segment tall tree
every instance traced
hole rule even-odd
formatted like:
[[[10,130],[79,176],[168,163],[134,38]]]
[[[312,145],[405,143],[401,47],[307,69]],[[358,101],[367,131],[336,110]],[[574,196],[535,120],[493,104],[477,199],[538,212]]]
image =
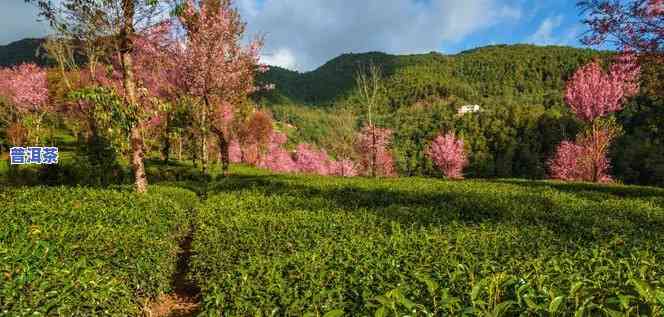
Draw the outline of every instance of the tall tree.
[[[360,133],[357,142],[357,146],[362,154],[362,164],[366,172],[372,177],[380,175],[391,176],[394,172],[393,159],[387,148],[391,138],[392,131],[388,129],[382,129],[377,127],[374,122],[374,114],[381,100],[382,78],[382,71],[380,67],[372,62],[370,62],[368,68],[359,70],[356,76],[356,82],[361,102],[366,106],[368,124],[366,124]]]
[[[136,79],[133,56],[134,50],[134,42],[137,32],[150,27],[159,19],[164,8],[159,0],[64,0],[57,2],[49,0],[25,0],[37,4],[41,11],[41,15],[47,19],[59,37],[74,43],[84,43],[93,47],[95,51],[100,52],[108,59],[117,58],[118,65],[122,78],[122,95],[126,107],[133,113],[140,113]],[[146,192],[148,182],[145,172],[143,142],[140,120],[135,120],[130,130],[130,140],[132,151],[132,166],[136,190],[141,193]]]
[[[231,0],[189,0],[184,5],[179,20],[186,31],[186,42],[182,45],[183,51],[182,58],[177,61],[182,70],[178,85],[190,95],[198,98],[202,105],[201,117],[203,149],[202,157],[203,171],[207,169],[207,136],[209,130],[217,135],[224,168],[228,167],[230,136],[228,132],[229,116],[233,111],[233,106],[239,102],[256,89],[254,82],[254,75],[257,70],[266,70],[259,62],[259,54],[263,39],[255,39],[245,46],[241,43],[245,30],[245,25],[241,20],[239,12],[231,6]]]
[[[50,107],[48,102],[49,96],[47,76],[47,71],[33,64],[22,64],[7,70],[0,69],[0,95],[4,95],[11,103],[14,109],[13,113],[17,114],[22,117],[30,116],[34,129],[32,140],[38,144],[44,115],[48,112]],[[13,123],[18,123],[18,118],[14,118]]]

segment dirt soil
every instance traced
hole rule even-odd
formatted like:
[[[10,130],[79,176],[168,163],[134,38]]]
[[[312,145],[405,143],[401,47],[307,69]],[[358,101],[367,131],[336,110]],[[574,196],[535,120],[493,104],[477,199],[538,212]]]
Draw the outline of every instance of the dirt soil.
[[[192,237],[191,233],[180,243],[180,250],[178,254],[177,270],[173,277],[173,283],[174,291],[170,294],[164,294],[151,303],[146,310],[146,315],[150,317],[183,317],[196,316],[200,311],[200,289],[188,280],[186,276],[189,271],[189,262],[191,254],[191,247]]]

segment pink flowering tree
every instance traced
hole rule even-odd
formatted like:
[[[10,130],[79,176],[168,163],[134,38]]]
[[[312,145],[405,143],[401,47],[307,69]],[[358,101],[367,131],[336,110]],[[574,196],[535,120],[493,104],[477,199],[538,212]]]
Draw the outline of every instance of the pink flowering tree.
[[[270,140],[266,152],[259,160],[257,166],[263,168],[276,172],[294,172],[298,171],[298,167],[291,155],[284,147],[287,141],[287,136],[283,133],[274,131],[270,137]]]
[[[425,151],[426,154],[442,172],[448,179],[463,179],[463,169],[468,163],[468,159],[464,147],[464,143],[462,139],[458,138],[452,133],[448,133],[446,134],[439,134]]]
[[[593,62],[580,68],[567,83],[565,98],[566,102],[577,117],[588,124],[589,128],[578,137],[576,143],[566,142],[560,144],[554,157],[549,163],[552,178],[564,180],[577,180],[597,182],[606,182],[612,180],[608,173],[610,166],[607,157],[610,145],[615,138],[620,134],[621,128],[612,120],[602,119],[607,115],[622,110],[626,99],[636,94],[639,89],[638,79],[640,72],[640,68],[636,61],[636,56],[631,53],[624,53],[617,56],[606,73],[597,62]]]
[[[296,167],[298,172],[322,175],[330,175],[330,159],[326,151],[315,149],[312,145],[304,143],[297,146],[294,157]]]
[[[642,78],[643,92],[653,96],[664,97],[664,83],[660,75],[664,66],[664,0],[583,0],[578,3],[584,17],[583,23],[587,26],[588,30],[582,40],[584,44],[596,46],[609,44],[617,48],[623,48],[639,53],[639,61],[643,68]]]
[[[638,79],[640,68],[633,53],[625,53],[616,58],[608,73],[604,71],[597,61],[592,62],[578,69],[566,84],[565,100],[574,114],[580,119],[591,124],[596,119],[621,110],[626,99],[636,94],[639,88]]]
[[[241,163],[242,161],[242,150],[239,141],[236,139],[232,139],[229,144],[229,159],[231,163]]]
[[[356,143],[356,150],[360,156],[360,167],[363,174],[373,177],[378,176],[395,176],[396,174],[393,157],[389,149],[393,132],[389,129],[379,128],[371,124],[366,126],[360,131]]]
[[[50,110],[47,72],[43,69],[34,64],[22,64],[18,66],[0,71],[0,94],[3,94],[13,107],[14,113],[17,117],[16,120],[22,121],[28,128],[29,136],[34,142],[39,143],[40,134],[44,117]]]
[[[178,21],[186,32],[186,39],[179,47],[177,66],[181,69],[176,80],[176,86],[197,99],[201,103],[200,120],[202,133],[202,164],[205,172],[207,164],[207,132],[212,131],[218,138],[224,169],[228,167],[230,136],[228,132],[229,114],[233,112],[232,106],[257,89],[254,84],[254,75],[257,70],[263,71],[267,69],[259,64],[259,54],[263,40],[257,39],[244,46],[241,42],[245,29],[245,24],[241,21],[239,12],[231,6],[231,0],[208,1],[198,0],[187,0]]]
[[[578,4],[585,16],[584,22],[589,28],[588,34],[583,38],[583,42],[588,45],[598,45],[608,43],[621,47],[627,47],[640,52],[661,52],[664,47],[664,0],[581,0]]]
[[[550,175],[552,178],[566,181],[574,181],[583,179],[583,173],[579,166],[579,158],[583,155],[584,149],[582,146],[578,145],[574,142],[564,141],[558,145],[554,157],[549,161]]]
[[[337,160],[330,161],[330,165],[329,170],[330,175],[345,177],[353,177],[359,175],[358,168],[357,164],[353,160],[347,159],[341,159]]]

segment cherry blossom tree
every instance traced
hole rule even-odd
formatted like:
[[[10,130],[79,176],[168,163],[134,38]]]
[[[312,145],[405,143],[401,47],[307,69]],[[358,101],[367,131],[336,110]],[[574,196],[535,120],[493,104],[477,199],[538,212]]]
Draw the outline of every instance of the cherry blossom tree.
[[[454,179],[463,179],[463,169],[468,163],[468,159],[464,147],[464,143],[462,139],[458,138],[452,133],[445,134],[439,134],[425,151],[426,155],[431,159],[447,178]]]
[[[638,77],[640,70],[633,53],[626,53],[618,56],[607,74],[596,60],[578,69],[567,83],[566,87],[565,100],[575,115],[580,119],[586,122],[592,122],[597,118],[621,110],[626,98],[630,97],[638,92]]]
[[[664,0],[582,0],[577,3],[586,17],[583,21],[589,28],[589,33],[582,39],[586,45],[598,45],[606,43],[613,44],[620,48],[627,48],[641,52],[657,52],[661,53],[664,48]]]
[[[287,141],[287,136],[283,133],[274,131],[270,137],[270,141],[268,145],[266,153],[261,157],[257,165],[259,167],[271,170],[277,172],[294,172],[298,171],[298,167],[296,163],[289,152],[283,147]]]
[[[580,135],[576,142],[564,141],[559,145],[553,158],[549,161],[549,165],[552,178],[561,180],[570,181],[612,182],[613,180],[609,174],[610,164],[608,157],[608,148],[614,136],[608,135],[615,129],[602,129]]]
[[[606,182],[612,180],[608,173],[610,163],[607,157],[610,144],[621,133],[621,128],[614,121],[601,118],[622,109],[626,99],[638,93],[640,68],[636,61],[636,57],[631,53],[624,53],[617,56],[607,72],[602,69],[598,62],[592,62],[580,68],[568,82],[565,95],[565,100],[575,115],[589,125],[586,131],[577,139],[576,143],[564,142],[559,146],[554,157],[549,163],[552,178],[567,180],[579,180],[597,182]]]
[[[371,124],[362,128],[358,136],[356,144],[356,150],[360,156],[360,162],[361,169],[365,175],[374,176],[396,176],[393,157],[389,150],[389,146],[391,142],[392,132],[390,129],[379,128]]]
[[[134,113],[139,114],[141,109],[139,102],[134,64],[134,41],[137,33],[153,24],[152,22],[163,14],[159,0],[108,0],[104,1],[90,0],[62,0],[58,1],[44,0],[26,0],[26,2],[36,3],[42,16],[47,20],[60,37],[71,42],[86,43],[92,50],[108,58],[117,57],[123,90],[121,95],[128,113]],[[147,191],[147,178],[145,173],[142,128],[139,120],[135,120],[130,130],[129,137],[132,150],[132,167],[134,174],[134,181],[137,192],[143,193]]]
[[[358,168],[357,164],[353,161],[349,159],[342,159],[338,160],[332,161],[331,160],[329,169],[330,175],[340,176],[345,177],[353,177],[359,175]]]
[[[294,157],[296,167],[299,172],[323,175],[330,175],[330,159],[326,151],[316,149],[310,144],[304,143],[297,145]]]
[[[579,158],[583,155],[584,151],[583,147],[576,144],[576,143],[568,141],[564,141],[558,145],[554,157],[549,161],[550,175],[553,179],[557,179],[567,181],[579,181],[584,180],[582,168],[579,167]]]
[[[182,51],[177,62],[181,70],[177,79],[177,85],[189,95],[197,97],[202,102],[201,117],[203,149],[202,161],[204,172],[207,165],[207,131],[210,130],[217,135],[222,158],[227,166],[230,137],[227,127],[228,123],[226,114],[232,109],[227,108],[256,90],[254,83],[255,70],[266,70],[259,63],[259,54],[262,43],[262,39],[256,39],[244,47],[241,42],[245,29],[245,24],[241,21],[239,12],[231,6],[231,0],[199,1],[189,0],[184,7],[178,21],[187,32],[185,42],[180,46]]]
[[[639,54],[638,58],[643,70],[642,74],[643,92],[649,95],[660,97],[664,96],[664,78],[662,74],[664,67],[664,0],[582,0],[577,3],[584,17],[583,21],[589,29],[581,41],[586,44],[596,46],[609,44],[617,48],[632,51]]]
[[[21,117],[16,120],[25,119],[28,115],[34,124],[34,133],[27,133],[34,136],[34,141],[39,144],[40,131],[45,114],[50,110],[47,71],[34,64],[22,64],[10,69],[0,70],[0,94],[5,95],[12,105],[17,115]]]
[[[231,163],[241,163],[242,161],[242,152],[239,141],[236,139],[232,139],[229,144],[229,159]]]

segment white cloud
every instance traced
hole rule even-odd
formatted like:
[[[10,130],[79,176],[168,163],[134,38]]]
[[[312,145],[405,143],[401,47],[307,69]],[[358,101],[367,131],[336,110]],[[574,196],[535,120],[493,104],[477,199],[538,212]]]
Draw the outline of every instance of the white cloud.
[[[261,62],[265,64],[282,67],[288,69],[292,70],[297,69],[296,59],[293,53],[287,48],[281,48],[276,50],[272,53],[268,52],[264,52],[261,58]]]
[[[562,15],[556,15],[558,16],[549,17],[543,20],[536,31],[525,40],[529,43],[540,45],[561,45],[570,44],[577,36],[579,29],[576,25],[568,29],[564,32],[560,32],[559,28],[561,27],[564,19]]]
[[[343,53],[373,51],[377,50],[392,53],[414,53],[442,50],[449,44],[456,44],[467,36],[481,30],[503,23],[514,22],[522,17],[522,12],[519,6],[507,4],[502,0],[301,0],[237,0],[236,3],[247,25],[249,35],[265,34],[265,60],[274,60],[284,65],[303,71],[314,69],[326,61]]]

